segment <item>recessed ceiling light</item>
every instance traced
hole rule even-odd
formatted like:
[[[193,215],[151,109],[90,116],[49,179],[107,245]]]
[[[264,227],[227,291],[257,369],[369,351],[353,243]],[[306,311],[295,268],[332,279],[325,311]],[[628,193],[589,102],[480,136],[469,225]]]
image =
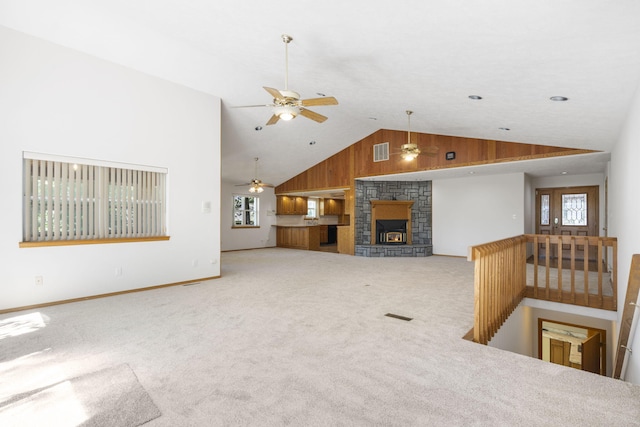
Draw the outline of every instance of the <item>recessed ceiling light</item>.
[[[257,131],[261,131],[263,129],[262,126],[259,125],[254,128],[256,132]]]
[[[564,175],[568,174],[568,172],[566,171],[562,171],[561,174]]]
[[[310,140],[309,145],[315,145],[316,143],[316,141],[314,140],[312,141],[311,142]]]
[[[470,176],[471,175],[475,174],[475,172],[473,171],[469,171]]]
[[[473,100],[481,100],[482,98],[481,96],[475,95],[470,95],[467,97]]]
[[[510,131],[510,128],[504,127],[500,127],[499,130],[508,131]]]
[[[553,96],[549,98],[551,99],[549,100],[556,101],[567,101],[569,98],[562,96]]]

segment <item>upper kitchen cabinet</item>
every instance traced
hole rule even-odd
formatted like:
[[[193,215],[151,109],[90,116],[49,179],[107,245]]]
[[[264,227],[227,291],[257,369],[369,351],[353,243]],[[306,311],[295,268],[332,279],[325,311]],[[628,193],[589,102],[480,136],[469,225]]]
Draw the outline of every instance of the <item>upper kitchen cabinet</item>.
[[[277,215],[307,215],[307,197],[295,196],[277,196],[276,211]]]
[[[324,215],[342,215],[344,212],[344,200],[338,199],[324,199]]]

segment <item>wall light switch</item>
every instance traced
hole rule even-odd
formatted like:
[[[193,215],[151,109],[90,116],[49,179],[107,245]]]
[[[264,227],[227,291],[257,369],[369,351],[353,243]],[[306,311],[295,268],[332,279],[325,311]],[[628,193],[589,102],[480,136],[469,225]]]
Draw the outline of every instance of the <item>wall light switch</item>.
[[[211,213],[211,209],[212,209],[210,201],[203,201],[201,211],[202,209],[202,213]]]

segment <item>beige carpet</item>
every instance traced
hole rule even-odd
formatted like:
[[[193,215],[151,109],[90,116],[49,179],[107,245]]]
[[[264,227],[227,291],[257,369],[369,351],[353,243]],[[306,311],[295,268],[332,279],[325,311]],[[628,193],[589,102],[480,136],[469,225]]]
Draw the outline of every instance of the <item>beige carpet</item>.
[[[162,414],[146,426],[217,426],[240,425],[263,426],[415,426],[436,425],[459,426],[536,426],[559,425],[604,426],[640,425],[640,387],[463,340],[473,321],[473,264],[459,258],[367,258],[275,248],[222,254],[222,278],[192,286],[181,286],[65,305],[38,310],[43,320],[25,328],[26,333],[8,333],[0,342],[1,393],[33,388],[33,384],[49,376],[71,377],[127,362]],[[386,312],[412,318],[409,322],[386,316]],[[23,313],[3,314],[1,321]]]
[[[139,383],[135,375],[128,365],[122,364],[117,366],[86,374],[78,377],[57,382],[35,389],[3,397],[7,400],[0,401],[0,425],[7,427],[12,426],[64,425],[90,427],[108,426],[113,427],[123,427],[138,426],[160,416],[160,412],[144,389]],[[20,378],[13,380],[20,384]],[[11,380],[8,375],[5,380]]]

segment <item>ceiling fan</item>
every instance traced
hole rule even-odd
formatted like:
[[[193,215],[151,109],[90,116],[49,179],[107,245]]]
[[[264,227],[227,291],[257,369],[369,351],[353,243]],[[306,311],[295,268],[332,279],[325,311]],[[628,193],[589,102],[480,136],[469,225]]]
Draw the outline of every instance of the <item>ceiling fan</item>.
[[[263,187],[275,187],[271,184],[264,183],[259,179],[257,178],[258,174],[258,163],[259,157],[254,158],[255,162],[255,166],[254,177],[250,182],[241,184],[237,184],[236,186],[249,186],[249,192],[254,193],[260,193],[264,191]]]
[[[439,150],[438,147],[434,146],[427,147],[422,151],[415,142],[412,142],[410,126],[410,119],[413,111],[409,110],[405,110],[408,118],[408,124],[407,143],[401,145],[400,152],[395,154],[400,154],[403,159],[409,161],[415,159],[422,153],[428,156],[435,156]]]
[[[290,35],[282,34],[282,39],[285,44],[285,85],[283,90],[267,87],[263,87],[273,98],[273,104],[268,104],[240,106],[235,108],[262,107],[273,107],[273,115],[265,125],[271,125],[275,124],[280,120],[288,121],[293,119],[300,115],[320,123],[326,121],[327,117],[309,110],[304,107],[313,106],[337,105],[339,101],[334,97],[324,97],[305,99],[300,99],[299,93],[288,89],[288,45],[293,39]]]

